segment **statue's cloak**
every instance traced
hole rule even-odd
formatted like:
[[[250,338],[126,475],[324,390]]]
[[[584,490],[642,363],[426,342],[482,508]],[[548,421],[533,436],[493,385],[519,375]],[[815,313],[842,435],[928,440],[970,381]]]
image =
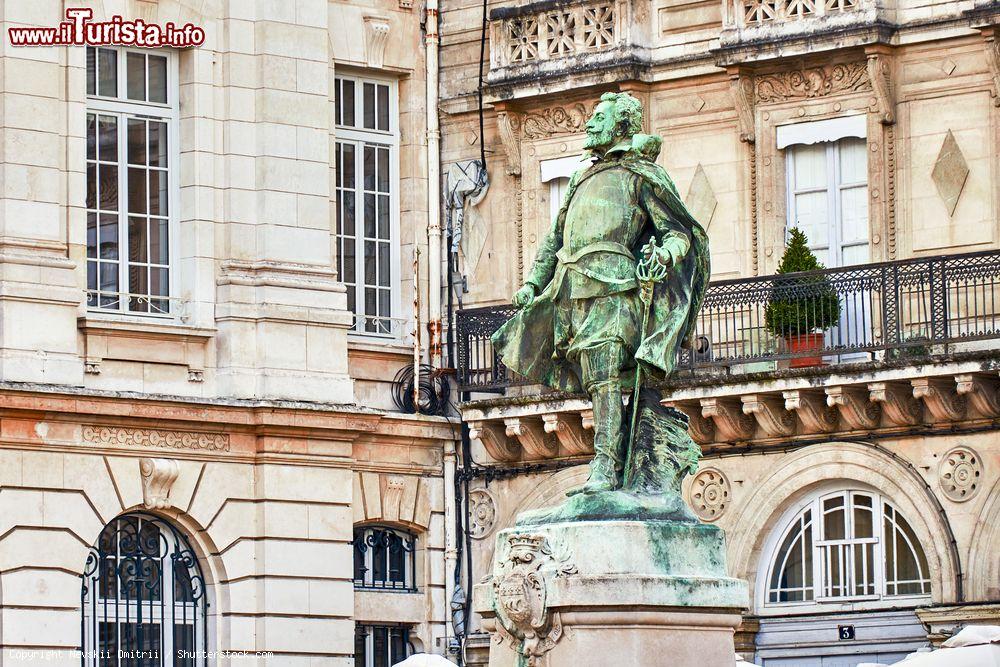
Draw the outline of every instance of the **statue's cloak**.
[[[642,156],[633,147],[619,164],[646,181],[673,218],[673,224],[686,230],[690,237],[690,250],[670,269],[666,279],[656,284],[647,326],[634,358],[642,363],[644,374],[661,379],[673,371],[678,351],[693,332],[710,274],[710,261],[707,234],[682,201],[672,180],[663,168]],[[553,279],[529,305],[521,309],[492,336],[493,347],[511,371],[561,391],[576,393],[583,391],[579,375],[580,371],[565,359],[555,356],[554,313],[557,306]],[[591,167],[576,172],[570,182],[556,221],[556,227],[560,229],[578,185],[591,169],[600,168],[599,162]],[[654,219],[631,249],[633,256],[640,257],[642,245],[653,235],[660,244],[662,237]],[[625,387],[632,388],[627,373],[621,378]],[[644,135],[635,135],[633,146],[637,145]]]

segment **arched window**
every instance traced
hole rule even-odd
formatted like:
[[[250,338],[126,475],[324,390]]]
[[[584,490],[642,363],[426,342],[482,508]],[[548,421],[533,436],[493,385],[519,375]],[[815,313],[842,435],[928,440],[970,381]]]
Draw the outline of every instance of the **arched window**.
[[[385,589],[415,591],[415,563],[416,537],[404,531],[384,526],[361,526],[355,528],[353,541],[354,553],[354,588],[369,589]]]
[[[82,597],[83,665],[104,667],[168,665],[196,667],[208,664],[206,625],[207,604],[205,584],[196,556],[185,538],[171,525],[160,518],[143,514],[127,514],[115,519],[105,527],[88,556],[83,576]]]
[[[928,566],[924,552],[908,522],[890,503],[877,494],[860,491],[842,491],[816,497],[805,505],[783,529],[769,564],[765,605],[793,603],[856,600],[871,600],[899,596],[927,596],[931,592]]]

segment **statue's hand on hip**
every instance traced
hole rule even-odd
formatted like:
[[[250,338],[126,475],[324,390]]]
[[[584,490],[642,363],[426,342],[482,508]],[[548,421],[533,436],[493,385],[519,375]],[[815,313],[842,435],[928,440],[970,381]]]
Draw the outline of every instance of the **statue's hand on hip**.
[[[519,309],[530,305],[534,300],[536,296],[536,290],[534,284],[527,283],[516,292],[512,298],[512,304]]]

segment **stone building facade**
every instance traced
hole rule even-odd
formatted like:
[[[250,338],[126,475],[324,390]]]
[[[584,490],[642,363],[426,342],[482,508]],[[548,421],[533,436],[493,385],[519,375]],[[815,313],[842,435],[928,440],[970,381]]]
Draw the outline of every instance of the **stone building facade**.
[[[762,665],[847,665],[898,660],[915,649],[939,642],[964,622],[995,622],[1000,612],[996,507],[1000,500],[996,310],[1000,195],[1000,59],[996,2],[914,0],[755,0],[684,2],[665,0],[583,0],[567,2],[488,2],[484,120],[491,189],[462,258],[469,289],[459,317],[461,408],[471,436],[470,517],[475,580],[488,573],[494,535],[522,511],[548,505],[585,479],[591,425],[588,401],[517,383],[494,358],[487,337],[512,312],[505,303],[524,277],[573,171],[581,167],[584,121],[603,91],[629,91],[645,106],[644,130],[665,138],[659,159],[711,239],[713,279],[697,328],[706,350],[682,358],[679,373],[664,388],[664,402],[686,413],[704,455],[699,472],[685,482],[685,495],[703,520],[717,523],[727,532],[730,574],[750,581],[751,603],[736,641],[740,652]],[[820,335],[822,351],[806,361],[766,325],[767,306],[784,284],[774,278],[790,226],[804,230],[839,300],[839,317]],[[469,0],[446,0],[442,15],[442,161],[473,158],[479,121],[476,94],[483,6]],[[467,647],[471,665],[485,661],[486,636],[474,634]]]
[[[118,649],[163,653],[167,664],[375,665],[415,650],[444,653],[450,637],[445,570],[446,525],[453,525],[445,478],[454,468],[456,425],[443,417],[401,413],[391,401],[392,378],[414,360],[414,259],[423,246],[421,275],[427,276],[427,135],[424,7],[397,0],[78,2],[0,2],[0,81],[2,154],[0,252],[0,665],[82,664],[116,664]],[[94,23],[116,17],[204,29],[205,44],[194,48],[12,46],[8,28],[57,26],[76,7],[90,7]],[[172,650],[198,651],[190,660],[173,662]]]

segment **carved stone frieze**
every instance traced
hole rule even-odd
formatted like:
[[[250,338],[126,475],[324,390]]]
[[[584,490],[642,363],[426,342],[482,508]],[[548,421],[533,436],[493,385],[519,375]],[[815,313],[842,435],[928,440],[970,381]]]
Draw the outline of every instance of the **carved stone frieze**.
[[[913,396],[912,389],[905,383],[889,382],[868,383],[869,400],[882,406],[883,412],[890,423],[897,426],[903,426],[916,424],[921,420],[923,411],[921,402]]]
[[[835,431],[838,424],[838,411],[836,407],[830,406],[820,392],[804,390],[792,390],[781,392],[785,402],[785,409],[794,412],[799,418],[806,433],[819,433]]]
[[[540,422],[532,419],[518,418],[509,418],[504,420],[506,435],[512,438],[516,438],[529,458],[552,458],[558,454],[558,443],[556,439],[548,435]]]
[[[570,455],[579,455],[593,453],[593,439],[586,434],[580,418],[570,413],[553,413],[542,415],[545,433],[554,435],[557,440]]]
[[[827,404],[838,409],[842,420],[847,429],[852,430],[873,429],[879,426],[881,414],[880,404],[871,402],[865,387],[843,386],[826,387]]]
[[[958,421],[964,419],[968,403],[967,396],[958,394],[957,389],[951,381],[941,378],[918,378],[910,381],[913,388],[913,396],[923,402],[927,409],[933,422],[939,422]]]
[[[521,176],[521,155],[520,142],[521,120],[518,114],[507,111],[498,111],[497,120],[500,139],[505,152],[506,162],[506,174],[514,176]]]
[[[493,576],[494,602],[497,619],[497,642],[507,641],[523,658],[517,663],[529,667],[539,667],[543,656],[554,647],[562,635],[561,616],[547,607],[547,578],[569,575],[578,571],[567,553],[555,553],[547,538],[541,535],[512,534],[508,536],[509,552],[507,559],[497,565]]]
[[[866,62],[852,62],[763,75],[755,78],[755,98],[757,102],[779,102],[792,99],[804,99],[821,97],[834,94],[871,90],[872,84],[867,74],[868,67]]]
[[[516,443],[508,440],[505,427],[496,422],[484,421],[469,421],[469,435],[472,440],[479,440],[492,458],[497,461],[506,462],[518,461],[521,457],[521,449]]]
[[[876,99],[881,123],[887,125],[895,123],[895,101],[893,97],[890,76],[890,66],[885,55],[873,53],[867,56],[867,65],[868,73]]]
[[[967,397],[972,408],[983,417],[995,417],[1000,415],[1000,382],[996,379],[971,374],[955,375],[957,395]]]
[[[167,509],[172,507],[169,497],[170,491],[179,474],[179,466],[175,460],[160,458],[141,458],[139,462],[140,474],[142,482],[144,508],[150,509]]]
[[[534,140],[546,138],[553,135],[582,132],[590,113],[588,107],[582,103],[576,103],[570,105],[553,107],[525,115],[522,124],[522,131],[525,138]]]
[[[754,394],[741,396],[742,407],[744,414],[751,415],[755,418],[766,436],[771,437],[786,436],[794,434],[796,424],[794,413],[787,411],[779,397],[760,394]]]
[[[216,433],[205,433],[94,425],[84,425],[82,429],[82,438],[86,443],[99,446],[116,446],[149,447],[172,449],[223,451],[229,451],[230,444],[228,434]]]
[[[700,401],[703,417],[712,419],[717,435],[717,439],[726,441],[737,440],[747,440],[753,437],[755,429],[756,420],[751,415],[744,413],[739,401],[735,399],[719,398],[707,398]]]

